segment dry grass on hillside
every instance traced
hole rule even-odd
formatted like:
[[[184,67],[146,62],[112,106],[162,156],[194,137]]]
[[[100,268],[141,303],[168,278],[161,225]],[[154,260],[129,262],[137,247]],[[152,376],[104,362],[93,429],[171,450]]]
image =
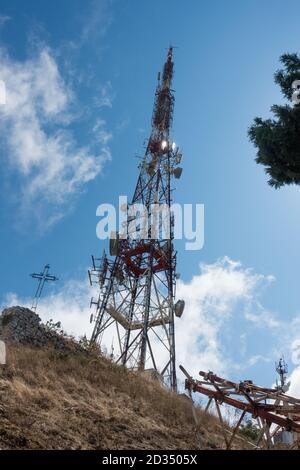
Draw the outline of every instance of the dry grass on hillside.
[[[223,440],[214,417],[204,414],[199,408],[197,412],[201,427],[197,441],[195,435],[195,426],[192,414],[190,401],[167,391],[159,383],[152,381],[103,359],[89,357],[82,353],[63,355],[51,350],[32,349],[21,346],[8,345],[8,365],[0,370],[0,448],[5,449],[195,449],[200,444],[202,448],[223,448]]]

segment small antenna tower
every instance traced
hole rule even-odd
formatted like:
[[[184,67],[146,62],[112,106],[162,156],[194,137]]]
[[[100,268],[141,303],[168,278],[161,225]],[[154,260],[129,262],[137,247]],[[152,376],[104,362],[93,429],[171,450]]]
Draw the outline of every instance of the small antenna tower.
[[[34,297],[33,300],[31,309],[36,312],[37,306],[43,290],[45,283],[45,282],[52,281],[56,281],[59,279],[58,278],[54,276],[49,274],[50,266],[49,264],[46,264],[42,273],[32,273],[30,276],[35,279],[39,280],[37,289]]]
[[[283,356],[279,359],[279,363],[275,363],[275,367],[280,379],[280,388],[284,388],[286,384],[287,375],[288,371],[288,367],[286,362],[285,361]],[[278,380],[277,382],[277,388],[278,386]]]
[[[113,362],[114,356],[114,337],[112,340],[111,349],[110,358]]]

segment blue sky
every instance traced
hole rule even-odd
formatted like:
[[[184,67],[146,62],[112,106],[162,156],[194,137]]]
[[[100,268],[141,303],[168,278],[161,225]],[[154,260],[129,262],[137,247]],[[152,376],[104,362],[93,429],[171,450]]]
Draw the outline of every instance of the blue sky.
[[[285,52],[298,52],[300,38],[299,25],[300,5],[297,1],[257,0],[204,2],[120,0],[111,1],[47,0],[32,1],[0,0],[0,40],[1,54],[0,79],[5,75],[12,102],[0,110],[1,158],[0,187],[1,304],[7,305],[14,301],[28,303],[35,286],[28,273],[40,270],[47,261],[61,281],[54,286],[48,287],[42,310],[43,315],[66,316],[74,308],[74,316],[59,319],[75,332],[88,328],[86,273],[91,253],[100,253],[105,245],[96,238],[96,207],[103,202],[117,203],[119,194],[132,194],[137,176],[137,155],[142,156],[144,140],[149,133],[157,71],[160,70],[170,43],[176,46],[174,87],[176,94],[173,134],[184,153],[184,173],[177,185],[175,201],[182,203],[203,203],[205,207],[205,246],[200,252],[185,251],[183,242],[178,242],[178,269],[181,274],[181,290],[187,298],[187,313],[176,333],[187,340],[192,333],[186,325],[192,323],[196,342],[191,350],[184,351],[183,339],[178,338],[180,359],[188,361],[190,353],[203,367],[220,370],[233,378],[247,377],[263,383],[275,381],[274,362],[282,352],[290,364],[295,392],[300,393],[300,370],[292,360],[292,347],[300,337],[299,303],[300,229],[300,188],[292,187],[275,190],[269,187],[263,169],[254,162],[255,150],[248,140],[247,130],[255,116],[269,117],[271,104],[283,102],[279,90],[273,82],[273,74],[279,66],[279,56]]]

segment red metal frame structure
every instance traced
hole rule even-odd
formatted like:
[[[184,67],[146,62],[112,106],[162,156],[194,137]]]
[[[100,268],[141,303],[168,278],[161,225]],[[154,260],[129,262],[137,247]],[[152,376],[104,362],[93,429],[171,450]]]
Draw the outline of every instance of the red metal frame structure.
[[[293,437],[294,441],[292,446],[299,444],[300,432],[300,399],[289,396],[283,393],[281,386],[275,389],[259,387],[248,380],[237,383],[224,379],[210,372],[198,372],[202,380],[194,380],[181,365],[180,368],[186,377],[185,388],[190,392],[197,392],[209,398],[205,409],[206,412],[214,402],[218,416],[222,426],[226,448],[230,449],[233,441],[244,419],[247,414],[257,421],[260,430],[256,444],[257,447],[271,448],[274,443],[274,437],[284,430],[293,433]],[[229,428],[225,426],[220,407],[223,403],[229,405],[242,412],[238,421],[232,431],[230,438],[226,434]]]

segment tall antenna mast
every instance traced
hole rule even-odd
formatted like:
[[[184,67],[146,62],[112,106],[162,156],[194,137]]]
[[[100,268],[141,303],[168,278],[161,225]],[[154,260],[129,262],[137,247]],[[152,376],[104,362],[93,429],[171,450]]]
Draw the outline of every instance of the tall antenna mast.
[[[31,309],[36,312],[38,302],[42,294],[43,289],[45,284],[45,282],[52,281],[56,281],[59,279],[58,278],[54,276],[49,274],[50,265],[46,264],[42,273],[35,273],[31,274],[31,277],[39,280],[37,289],[34,297],[33,300]]]
[[[184,307],[184,300],[178,300],[175,304],[176,270],[176,253],[173,246],[174,232],[174,216],[170,209],[172,202],[173,180],[180,178],[183,169],[178,166],[182,158],[182,154],[171,139],[170,132],[173,116],[174,96],[171,88],[174,70],[173,57],[173,48],[169,47],[167,58],[157,84],[150,136],[142,162],[139,166],[140,172],[132,200],[124,210],[129,214],[125,223],[126,234],[118,234],[110,240],[110,254],[113,258],[108,258],[104,252],[101,259],[93,258],[93,264],[89,274],[91,284],[96,283],[100,285],[100,293],[97,300],[92,299],[91,304],[96,304],[96,313],[95,324],[90,343],[108,344],[113,335],[118,339],[118,353],[115,345],[115,362],[140,370],[155,369],[161,376],[164,382],[173,390],[177,390],[175,355],[175,316],[181,317]],[[142,213],[133,212],[137,206],[142,204],[145,209]],[[162,221],[157,207],[167,209]],[[157,230],[153,230],[153,221],[157,223]]]

